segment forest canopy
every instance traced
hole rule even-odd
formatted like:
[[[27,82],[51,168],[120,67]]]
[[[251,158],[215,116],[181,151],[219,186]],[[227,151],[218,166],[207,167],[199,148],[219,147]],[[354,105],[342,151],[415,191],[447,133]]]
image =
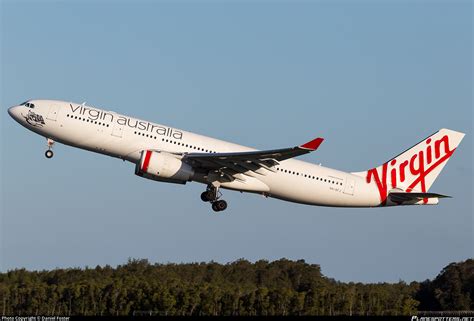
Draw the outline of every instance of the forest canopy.
[[[28,271],[20,268],[0,274],[0,308],[3,315],[122,315],[143,314],[166,315],[414,315],[417,311],[454,310],[474,310],[474,260],[448,264],[434,280],[407,284],[405,282],[368,284],[339,282],[323,276],[319,265],[307,263],[303,260],[294,261],[283,259],[271,262],[261,260],[254,263],[241,259],[227,264],[214,263],[152,264],[144,259],[130,259],[127,263],[114,268],[110,266],[80,269],[75,268],[46,271]]]

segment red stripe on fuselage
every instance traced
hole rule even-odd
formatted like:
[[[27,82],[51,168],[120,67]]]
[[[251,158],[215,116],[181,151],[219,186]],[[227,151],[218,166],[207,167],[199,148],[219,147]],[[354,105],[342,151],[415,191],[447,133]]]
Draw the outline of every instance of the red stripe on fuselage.
[[[152,152],[150,151],[146,151],[146,153],[142,168],[142,172],[146,172],[148,168]]]

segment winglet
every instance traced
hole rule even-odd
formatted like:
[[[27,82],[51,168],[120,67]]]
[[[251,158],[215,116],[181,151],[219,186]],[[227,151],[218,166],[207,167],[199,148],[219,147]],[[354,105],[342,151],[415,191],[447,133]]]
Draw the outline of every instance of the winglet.
[[[317,138],[300,146],[298,147],[305,149],[307,149],[313,151],[317,149],[321,144],[324,140],[323,138]]]

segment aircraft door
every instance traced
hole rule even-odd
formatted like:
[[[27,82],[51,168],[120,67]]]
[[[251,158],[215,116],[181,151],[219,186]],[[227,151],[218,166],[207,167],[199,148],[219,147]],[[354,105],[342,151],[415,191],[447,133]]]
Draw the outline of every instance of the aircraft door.
[[[124,126],[116,123],[115,122],[111,135],[117,137],[122,138],[123,134],[123,130]]]
[[[50,105],[49,110],[47,117],[47,119],[54,121],[58,120],[57,119],[58,114],[59,110],[59,106],[55,104],[51,104],[53,105]]]
[[[346,194],[350,195],[354,195],[355,185],[355,180],[353,178],[347,177],[345,187],[343,193]]]

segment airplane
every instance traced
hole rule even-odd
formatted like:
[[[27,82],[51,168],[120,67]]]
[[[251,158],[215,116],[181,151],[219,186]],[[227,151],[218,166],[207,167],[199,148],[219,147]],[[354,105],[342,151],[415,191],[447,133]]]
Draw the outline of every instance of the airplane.
[[[318,150],[324,138],[316,138],[304,144],[288,148],[264,150],[258,150],[155,123],[76,103],[54,100],[30,100],[7,109],[10,116],[23,126],[47,139],[46,158],[53,158],[52,146],[56,142],[135,163],[135,174],[144,178],[161,182],[183,184],[194,181],[207,185],[206,189],[201,195],[201,200],[210,203],[213,210],[219,212],[227,209],[227,202],[222,199],[221,189],[226,189],[257,194],[295,203],[333,207],[384,207],[406,205],[434,205],[447,196],[428,191],[464,137],[464,133],[446,129],[441,129],[382,165],[360,172],[345,172],[298,160],[293,158]]]

